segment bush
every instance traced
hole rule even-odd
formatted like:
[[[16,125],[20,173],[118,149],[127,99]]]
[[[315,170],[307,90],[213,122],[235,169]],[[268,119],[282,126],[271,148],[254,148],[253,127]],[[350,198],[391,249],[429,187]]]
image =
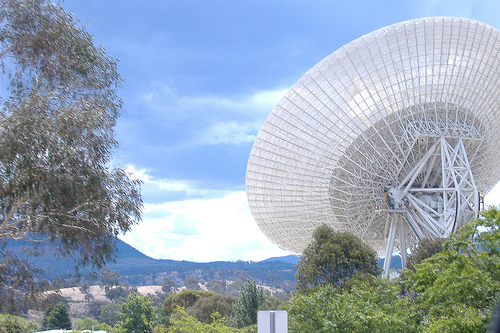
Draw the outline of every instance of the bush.
[[[39,326],[36,322],[27,320],[19,316],[12,315],[8,314],[0,314],[0,333],[27,333],[36,332],[40,330]]]

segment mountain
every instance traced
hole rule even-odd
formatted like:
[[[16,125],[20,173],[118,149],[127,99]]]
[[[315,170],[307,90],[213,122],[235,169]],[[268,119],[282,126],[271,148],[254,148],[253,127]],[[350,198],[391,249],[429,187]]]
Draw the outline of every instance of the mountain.
[[[402,268],[401,256],[399,255],[395,255],[393,254],[391,261],[390,269],[393,270],[401,270]],[[380,257],[376,260],[378,260],[378,265],[383,269],[385,261],[385,258],[380,258]]]
[[[283,285],[295,282],[296,265],[300,257],[295,255],[269,258],[259,262],[238,261],[234,262],[221,261],[202,263],[151,258],[121,240],[117,240],[116,261],[107,263],[106,267],[121,274],[120,281],[134,286],[151,285],[162,285],[168,276],[179,285],[183,285],[186,276],[191,275],[196,276],[201,281],[208,281],[217,278],[231,281],[243,276],[250,277],[259,284],[268,285]],[[74,271],[75,261],[71,259],[58,259],[49,253],[45,253],[42,255],[29,258],[33,265],[44,270],[46,278],[51,280],[57,278],[70,278]],[[7,250],[20,257],[26,257],[22,251],[23,246],[30,245],[22,241],[8,241],[6,245]],[[401,269],[401,260],[399,256],[393,256],[390,269]],[[80,268],[81,275],[91,272],[91,268]],[[383,267],[384,259],[378,258],[379,266]]]
[[[117,240],[116,261],[107,263],[106,267],[121,274],[120,281],[136,286],[156,284],[161,285],[166,277],[170,277],[180,285],[182,285],[186,276],[191,275],[195,276],[201,281],[207,281],[217,278],[228,280],[234,280],[236,276],[247,276],[253,279],[258,283],[267,285],[278,284],[284,281],[295,282],[295,267],[298,257],[292,256],[270,258],[260,262],[235,261],[237,262],[218,261],[207,263],[202,263],[151,258],[121,240]],[[44,270],[46,279],[63,278],[69,278],[74,273],[75,261],[71,259],[58,259],[49,252],[42,255],[28,258],[35,266]],[[21,241],[7,241],[6,249],[19,257],[27,258],[21,249],[29,243]],[[79,268],[82,275],[91,272],[91,268]]]
[[[270,262],[275,261],[291,263],[295,265],[297,264],[299,259],[300,259],[300,256],[296,255],[290,255],[286,256],[278,257],[273,257],[266,259],[260,262]]]

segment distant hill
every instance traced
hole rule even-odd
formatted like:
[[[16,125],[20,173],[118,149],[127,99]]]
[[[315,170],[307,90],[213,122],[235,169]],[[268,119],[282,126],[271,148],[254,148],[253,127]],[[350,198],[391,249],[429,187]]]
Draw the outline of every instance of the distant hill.
[[[299,259],[300,259],[300,256],[294,255],[290,255],[286,256],[278,257],[273,257],[266,259],[260,262],[268,262],[277,261],[291,263],[295,265],[297,264]]]
[[[236,275],[244,275],[250,277],[260,284],[270,285],[288,281],[295,282],[295,267],[298,257],[294,256],[277,257],[258,262],[237,261],[235,262],[219,261],[207,263],[202,263],[151,258],[119,239],[117,245],[116,262],[110,262],[105,266],[121,275],[120,281],[136,286],[162,284],[166,277],[170,277],[181,285],[187,275],[194,275],[201,281],[207,281],[217,278],[228,280],[233,280]],[[70,259],[57,259],[48,252],[40,256],[28,258],[32,263],[45,271],[47,279],[62,278],[68,278],[74,273],[75,261]],[[26,243],[22,241],[7,241],[7,250],[23,258],[22,248]],[[90,268],[81,268],[80,271],[83,275],[91,271]]]
[[[234,262],[220,261],[205,263],[159,259],[154,259],[142,253],[125,242],[117,240],[116,262],[110,262],[105,266],[121,275],[120,281],[134,286],[157,285],[162,285],[165,278],[169,277],[179,285],[183,285],[184,279],[189,275],[195,276],[201,281],[207,281],[218,278],[230,281],[239,276],[248,276],[259,284],[268,285],[280,285],[284,282],[288,284],[295,282],[296,265],[300,257],[295,255],[291,255],[280,257],[274,257],[258,262],[238,261]],[[70,259],[57,259],[52,255],[47,253],[41,256],[30,258],[34,265],[44,270],[47,279],[62,278],[68,278],[74,273],[75,261]],[[17,255],[23,257],[22,248],[26,243],[19,241],[8,241],[7,249]],[[393,256],[390,269],[401,269],[401,256]],[[84,268],[79,270],[84,275],[92,270]],[[383,267],[384,259],[378,258],[379,266]]]
[[[401,270],[402,266],[401,257],[400,255],[393,255],[392,258],[391,262],[390,269],[395,270]],[[383,268],[384,267],[385,259],[386,258],[378,258],[378,263],[381,268]]]

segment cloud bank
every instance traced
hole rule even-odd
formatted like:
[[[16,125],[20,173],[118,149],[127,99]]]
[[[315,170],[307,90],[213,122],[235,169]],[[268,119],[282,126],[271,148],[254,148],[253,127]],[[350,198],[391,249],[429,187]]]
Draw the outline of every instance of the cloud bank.
[[[258,261],[274,256],[288,255],[290,253],[280,249],[263,235],[252,216],[247,203],[245,191],[228,191],[206,190],[193,188],[192,184],[183,183],[178,181],[155,180],[143,170],[137,170],[131,166],[127,170],[143,181],[145,185],[154,185],[166,197],[175,196],[176,191],[187,193],[188,198],[183,200],[157,203],[145,203],[143,221],[132,228],[132,231],[119,237],[123,240],[148,256],[159,259],[170,259],[206,262],[222,260],[227,261],[243,260],[248,261]]]

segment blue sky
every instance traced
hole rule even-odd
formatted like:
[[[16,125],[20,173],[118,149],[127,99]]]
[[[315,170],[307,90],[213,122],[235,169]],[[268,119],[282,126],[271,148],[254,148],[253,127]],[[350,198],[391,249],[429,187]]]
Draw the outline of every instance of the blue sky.
[[[143,192],[145,203],[143,221],[120,238],[153,258],[199,261],[232,260],[257,260],[288,254],[269,241],[260,231],[252,217],[246,201],[245,188],[246,166],[254,139],[269,113],[280,98],[306,71],[335,50],[354,39],[379,28],[409,19],[431,16],[455,16],[476,19],[500,29],[500,1],[465,1],[364,0],[356,1],[267,1],[95,0],[65,0],[62,5],[76,17],[95,38],[95,43],[103,45],[109,55],[120,59],[119,70],[125,81],[119,93],[125,103],[116,131],[120,146],[114,156],[114,163],[125,168],[144,181]],[[495,189],[487,198],[487,204],[500,204],[500,190]]]

